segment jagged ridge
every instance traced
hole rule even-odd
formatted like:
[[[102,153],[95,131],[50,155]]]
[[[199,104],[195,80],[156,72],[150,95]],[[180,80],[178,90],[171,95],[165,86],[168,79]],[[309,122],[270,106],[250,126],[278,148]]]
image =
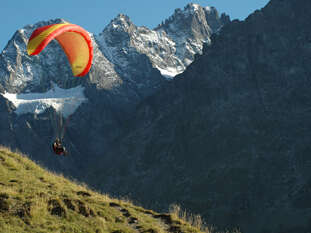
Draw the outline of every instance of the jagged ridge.
[[[223,25],[228,22],[228,18],[219,18],[216,9],[208,10],[196,4],[188,4],[183,11],[179,10],[164,24],[153,30],[143,27],[136,27],[127,16],[120,14],[108,24],[100,35],[92,35],[94,48],[94,59],[90,82],[95,83],[98,87],[110,90],[125,83],[134,88],[144,89],[153,88],[159,84],[158,77],[153,80],[152,76],[157,76],[152,68],[158,68],[165,77],[173,77],[177,74],[183,72],[188,65],[192,62],[196,53],[201,53],[203,43],[208,42],[212,32],[217,30]],[[17,31],[1,54],[0,65],[1,85],[8,91],[15,92],[41,90],[50,89],[49,80],[56,82],[62,87],[72,78],[66,58],[56,42],[52,42],[39,56],[33,57],[26,56],[26,44],[31,33],[37,27],[53,23],[65,22],[61,19],[56,19],[27,26]],[[181,13],[185,17],[179,17]],[[68,86],[76,85],[76,83]]]

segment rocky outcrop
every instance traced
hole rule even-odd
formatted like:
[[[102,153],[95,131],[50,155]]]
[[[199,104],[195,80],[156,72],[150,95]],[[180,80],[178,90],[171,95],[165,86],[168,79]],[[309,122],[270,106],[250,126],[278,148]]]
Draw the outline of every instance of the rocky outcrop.
[[[204,43],[210,44],[210,38],[211,34],[216,32],[221,29],[224,24],[230,22],[229,16],[222,14],[220,18],[217,11],[214,7],[202,7],[197,4],[190,3],[182,10],[178,8],[171,17],[155,28],[156,32],[164,33],[173,41],[175,50],[173,55],[174,57],[174,62],[172,63],[166,60],[164,66],[160,66],[161,69],[168,70],[166,67],[171,67],[170,70],[174,70],[177,65],[176,74],[182,73],[185,69],[194,59],[194,54],[201,54]]]

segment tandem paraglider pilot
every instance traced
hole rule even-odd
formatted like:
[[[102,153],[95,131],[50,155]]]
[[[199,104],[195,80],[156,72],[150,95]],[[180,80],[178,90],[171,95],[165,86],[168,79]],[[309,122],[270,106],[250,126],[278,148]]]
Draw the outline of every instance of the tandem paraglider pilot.
[[[53,150],[55,154],[60,155],[67,156],[68,154],[68,152],[67,152],[65,147],[62,144],[59,138],[56,138],[54,143],[52,145]]]

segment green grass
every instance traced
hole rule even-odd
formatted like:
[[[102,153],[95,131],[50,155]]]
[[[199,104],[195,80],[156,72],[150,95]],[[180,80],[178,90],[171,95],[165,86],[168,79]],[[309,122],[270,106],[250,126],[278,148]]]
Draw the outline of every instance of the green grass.
[[[8,148],[0,147],[0,226],[1,232],[8,233],[22,233],[26,232],[39,233],[94,233],[113,232],[117,233],[144,232],[166,232],[174,230],[184,232],[200,232],[199,228],[192,226],[188,223],[169,214],[162,214],[133,205],[130,201],[114,199],[94,191],[83,184],[79,184],[63,177],[63,176],[44,169],[23,155],[11,152]]]
[[[92,190],[84,184],[79,184],[66,178],[59,174],[56,174],[41,167],[20,153],[14,153],[4,147],[0,147],[0,225],[1,233],[22,233],[26,232],[37,233],[102,233],[106,232],[121,233],[139,232],[152,233],[177,232],[205,232],[212,233],[211,228],[206,227],[199,215],[192,215],[182,211],[178,206],[172,206],[170,213],[161,214],[135,205],[129,200],[115,199]]]

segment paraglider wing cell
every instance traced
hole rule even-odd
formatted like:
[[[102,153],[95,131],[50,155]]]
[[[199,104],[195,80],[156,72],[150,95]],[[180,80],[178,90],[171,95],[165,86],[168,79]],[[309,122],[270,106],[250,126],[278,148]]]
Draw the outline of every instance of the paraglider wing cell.
[[[34,31],[29,39],[27,46],[27,51],[29,55],[36,55],[40,53],[48,44],[51,40],[56,39],[61,46],[68,58],[74,76],[83,76],[87,74],[91,68],[93,55],[93,48],[91,39],[87,31],[86,31],[81,27],[77,25],[66,23],[62,24],[54,24],[38,28]]]

